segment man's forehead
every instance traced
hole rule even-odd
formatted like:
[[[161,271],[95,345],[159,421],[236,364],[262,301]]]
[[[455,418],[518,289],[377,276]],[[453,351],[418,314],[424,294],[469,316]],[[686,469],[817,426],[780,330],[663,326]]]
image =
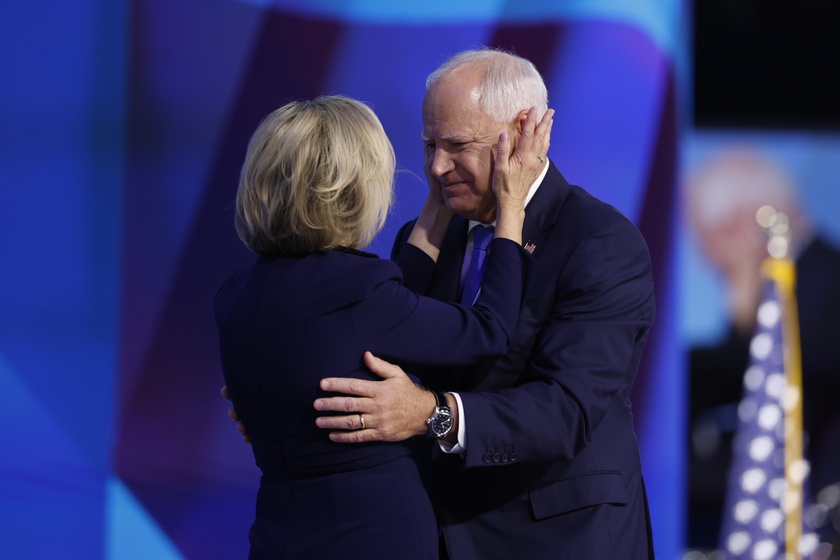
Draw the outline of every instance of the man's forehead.
[[[461,143],[479,140],[489,136],[496,136],[505,125],[493,121],[482,114],[471,114],[467,111],[451,112],[444,116],[436,114],[436,118],[431,118],[427,115],[423,114],[423,131],[420,136],[425,140],[445,140],[453,143],[457,142]]]

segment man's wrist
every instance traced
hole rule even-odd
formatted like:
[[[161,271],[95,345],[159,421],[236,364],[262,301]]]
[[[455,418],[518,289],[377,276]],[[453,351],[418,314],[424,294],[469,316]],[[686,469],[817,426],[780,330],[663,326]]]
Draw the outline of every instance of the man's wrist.
[[[427,436],[439,439],[441,439],[448,435],[452,427],[452,412],[447,398],[442,392],[436,391],[431,391],[435,399],[435,407],[434,411],[426,421],[428,427]]]
[[[448,392],[444,394],[452,415],[452,426],[448,434],[440,440],[445,442],[450,445],[454,445],[458,443],[459,423],[459,408],[457,400],[454,395]]]
[[[423,403],[418,409],[418,420],[417,427],[415,431],[415,435],[420,436],[424,436],[428,434],[428,419],[434,414],[436,407],[436,399],[433,392],[425,388],[418,384],[417,388],[421,390],[423,394]]]

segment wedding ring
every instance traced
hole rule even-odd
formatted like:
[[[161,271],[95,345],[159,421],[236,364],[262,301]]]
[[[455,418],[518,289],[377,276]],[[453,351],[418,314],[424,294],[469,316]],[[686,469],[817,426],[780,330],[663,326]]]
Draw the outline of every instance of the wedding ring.
[[[545,158],[542,156],[537,156],[541,164],[543,164],[545,162]]]
[[[365,422],[363,417],[360,413],[359,415],[360,427],[359,429],[365,429]]]

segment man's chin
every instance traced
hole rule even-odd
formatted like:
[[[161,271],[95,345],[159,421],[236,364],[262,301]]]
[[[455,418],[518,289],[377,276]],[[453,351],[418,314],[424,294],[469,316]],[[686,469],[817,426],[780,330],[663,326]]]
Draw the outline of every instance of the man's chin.
[[[467,220],[471,220],[486,224],[493,222],[495,218],[494,214],[481,213],[476,208],[465,208],[455,205],[451,206],[447,205],[448,209],[452,212],[462,217]]]
[[[474,206],[463,204],[463,201],[459,199],[451,199],[445,198],[444,201],[446,206],[450,211],[463,217],[469,220],[476,219],[472,217],[476,212]]]
[[[491,223],[495,218],[495,206],[487,212],[483,212],[476,205],[474,201],[471,202],[459,197],[447,197],[444,192],[444,202],[447,208],[452,212],[468,220],[474,220],[483,223]]]

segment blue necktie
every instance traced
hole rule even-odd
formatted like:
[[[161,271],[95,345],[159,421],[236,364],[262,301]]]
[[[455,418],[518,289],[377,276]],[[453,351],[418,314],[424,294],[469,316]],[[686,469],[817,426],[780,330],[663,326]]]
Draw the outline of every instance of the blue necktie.
[[[465,305],[472,305],[478,293],[484,271],[485,261],[489,244],[493,237],[493,227],[476,226],[473,230],[474,239],[471,259],[461,299],[461,303]]]

